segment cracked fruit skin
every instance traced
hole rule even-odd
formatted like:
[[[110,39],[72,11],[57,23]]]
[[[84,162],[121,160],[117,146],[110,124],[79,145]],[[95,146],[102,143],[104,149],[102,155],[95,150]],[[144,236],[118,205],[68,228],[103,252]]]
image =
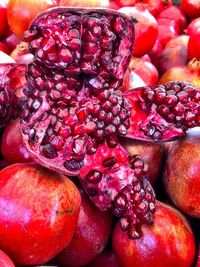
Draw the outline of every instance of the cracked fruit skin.
[[[13,260],[17,265],[37,265],[45,263],[61,251],[64,247],[68,245],[72,238],[77,222],[81,198],[78,189],[69,179],[64,176],[48,170],[34,163],[17,163],[7,167],[0,172],[0,246]]]
[[[200,218],[200,195],[198,190],[200,182],[200,137],[194,133],[175,143],[171,146],[169,150],[164,173],[163,180],[166,192],[175,205],[181,210],[188,215],[195,217]]]
[[[117,223],[113,235],[113,248],[122,267],[128,267],[132,266],[137,267],[161,267],[159,266],[167,267],[172,266],[187,267],[192,265],[195,253],[195,245],[193,233],[187,221],[179,211],[167,205],[157,201],[156,204],[156,212],[154,218],[154,225],[146,227],[147,226],[142,226],[142,237],[135,240],[130,240]]]

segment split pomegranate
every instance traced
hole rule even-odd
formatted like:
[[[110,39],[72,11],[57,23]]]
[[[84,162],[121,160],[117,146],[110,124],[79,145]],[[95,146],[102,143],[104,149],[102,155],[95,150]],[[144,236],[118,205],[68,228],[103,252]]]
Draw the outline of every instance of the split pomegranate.
[[[28,162],[32,161],[32,160],[29,153],[24,145],[22,135],[19,126],[19,119],[15,119],[17,120],[12,120],[6,127],[2,135],[1,146],[1,152],[4,159],[8,163],[17,163]]]
[[[101,253],[107,243],[111,233],[112,229],[112,214],[109,212],[103,212],[96,208],[86,195],[85,193],[82,193],[81,198],[81,203],[78,221],[73,238],[69,245],[63,250],[59,253],[55,260],[58,265],[68,267],[75,267],[84,266],[90,262]]]
[[[73,236],[77,222],[80,204],[81,200],[79,191],[71,181],[65,176],[51,171],[33,163],[17,163],[7,167],[0,171],[0,248],[4,251],[12,258],[16,265],[39,265],[47,262],[56,255],[69,244]]]
[[[153,87],[142,87],[122,93],[119,89],[121,85],[133,51],[134,35],[134,24],[133,19],[117,11],[102,9],[82,9],[61,7],[47,10],[34,19],[24,37],[25,41],[29,43],[29,50],[34,56],[33,61],[26,67],[24,90],[19,82],[19,90],[14,90],[18,100],[19,114],[21,121],[20,125],[26,147],[33,159],[42,165],[64,174],[73,176],[78,175],[80,180],[93,203],[102,210],[112,209],[114,215],[120,218],[121,227],[128,232],[129,238],[135,238],[139,236],[141,223],[152,224],[155,210],[155,196],[147,176],[146,167],[141,157],[137,155],[130,156],[128,152],[119,144],[118,136],[123,136],[145,140],[169,140],[184,136],[187,129],[199,125],[199,92],[190,84],[186,83],[174,82]]]
[[[148,227],[144,226],[142,228],[142,237],[135,240],[130,240],[117,224],[114,230],[112,242],[114,251],[119,261],[121,267],[128,267],[132,266],[137,267],[161,267],[159,266],[167,267],[172,266],[187,267],[192,266],[195,254],[195,244],[193,232],[186,218],[177,210],[167,205],[157,201],[156,205],[157,209],[154,218],[154,225]]]
[[[197,189],[200,183],[200,146],[200,142],[199,131],[196,135],[195,133],[189,135],[183,139],[174,143],[168,150],[167,159],[163,179],[165,188],[170,198],[177,207],[181,210],[188,215],[200,218],[200,198],[199,193]]]

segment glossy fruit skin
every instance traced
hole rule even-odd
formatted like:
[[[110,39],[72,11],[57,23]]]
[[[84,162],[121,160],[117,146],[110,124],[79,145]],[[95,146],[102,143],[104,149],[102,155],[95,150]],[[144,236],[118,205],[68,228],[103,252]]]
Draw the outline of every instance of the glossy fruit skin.
[[[146,8],[142,6],[135,6],[133,7],[129,7],[121,8],[119,11],[126,14],[131,16],[137,20],[138,21],[135,25],[135,44],[133,54],[133,56],[139,57],[142,56],[150,51],[154,45],[158,35],[158,28],[156,20]]]
[[[23,140],[19,126],[19,119],[17,119],[12,121],[8,124],[4,130],[2,137],[1,146],[1,152],[3,156],[3,157],[7,162],[11,164],[14,163],[18,163],[29,162],[33,161],[23,142]]]
[[[9,54],[10,52],[9,48],[2,42],[0,40],[0,51],[5,52],[3,53]]]
[[[30,23],[33,19],[35,17],[40,13],[45,10],[52,7],[59,6],[72,6],[93,7],[108,6],[108,1],[104,0],[104,2],[101,0],[85,0],[81,1],[75,0],[28,0],[25,1],[21,0],[9,0],[8,6],[7,11],[8,9],[8,21],[10,28],[17,36],[22,37],[25,31],[27,30]],[[102,4],[105,3],[105,5]]]
[[[145,141],[133,140],[127,138],[123,138],[122,140],[121,138],[121,142],[130,155],[133,155],[140,154],[146,164],[148,164],[148,174],[149,180],[151,184],[155,184],[161,174],[164,154],[164,145],[161,143],[154,143]]]
[[[200,29],[200,18],[195,18],[197,19],[192,20],[186,29],[186,34],[190,36],[194,34],[198,31],[199,33]]]
[[[112,250],[108,248],[104,250],[98,257],[94,259],[95,260],[91,262],[87,267],[120,267],[120,266],[115,254],[114,254],[113,250]]]
[[[22,37],[24,32],[28,27],[29,24],[33,18],[41,12],[47,9],[57,5],[58,1],[56,0],[30,0],[26,1],[20,0],[9,0],[8,6],[7,9],[8,21],[11,31],[13,31],[17,36]]]
[[[110,212],[103,212],[94,206],[85,193],[82,193],[81,197],[82,199],[79,216],[78,223],[75,232],[74,236],[70,244],[56,257],[56,261],[59,265],[67,267],[77,267],[85,265],[92,261],[95,257],[99,255],[104,248],[107,242],[112,230],[112,216]]]
[[[178,36],[179,31],[179,27],[176,21],[166,18],[160,18],[157,20],[158,26],[158,37],[163,47],[172,39],[177,36]]]
[[[8,29],[7,14],[7,2],[5,1],[1,1],[0,6],[0,39],[4,37],[5,37],[5,36],[7,33]]]
[[[167,267],[172,266],[187,267],[192,265],[195,253],[195,243],[192,231],[185,217],[177,210],[167,205],[157,201],[157,210],[155,214],[154,225],[148,227],[144,225],[142,228],[143,235],[140,239],[132,240],[128,239],[127,235],[120,229],[119,224],[117,224],[114,230],[112,242],[114,251],[122,267],[128,267],[132,266],[137,267],[161,267],[159,266]]]
[[[76,187],[67,177],[48,170],[40,166],[33,163],[17,163],[7,167],[0,172],[0,246],[13,260],[18,265],[39,265],[47,262],[62,250],[71,240],[76,226],[80,204],[80,193]]]
[[[163,177],[163,181],[165,189],[168,195],[174,204],[181,210],[186,214],[195,217],[200,218],[200,197],[199,193],[197,189],[200,183],[200,137],[196,134],[192,134],[177,142],[172,145],[168,151],[168,155],[166,163]]]
[[[199,60],[200,60],[200,48],[199,50],[200,44],[200,31],[195,32],[197,33],[191,35],[188,42],[188,55],[189,59],[191,59],[195,58]]]
[[[161,77],[159,81],[159,84],[165,83],[171,81],[175,81],[179,80],[180,81],[184,81],[192,83],[196,88],[200,88],[199,62],[196,63],[197,67],[192,67],[189,61],[188,65],[179,66],[173,67],[166,71]]]
[[[0,266],[3,267],[15,267],[14,263],[12,261],[8,256],[9,255],[6,255],[1,249],[0,251]]]
[[[167,43],[164,49],[158,56],[156,59],[155,64],[160,74],[161,75],[173,67],[180,66],[184,66],[187,64],[188,60],[188,44],[189,36],[185,35],[180,35],[178,36],[173,38],[168,42]]]
[[[158,81],[159,77],[158,71],[157,70],[155,66],[150,62],[141,58],[133,57],[132,58],[129,67],[130,68],[137,74],[141,77],[146,84],[152,86],[152,85],[156,85]]]
[[[181,10],[182,9],[189,19],[191,19],[191,20],[200,16],[200,5],[198,0],[182,0],[180,6]]]
[[[187,21],[185,15],[182,10],[181,11],[179,7],[173,5],[173,6],[167,8],[160,12],[158,16],[157,15],[157,19],[162,18],[166,18],[172,20],[173,20],[178,23],[180,33],[182,33],[184,29],[185,29],[187,25]]]

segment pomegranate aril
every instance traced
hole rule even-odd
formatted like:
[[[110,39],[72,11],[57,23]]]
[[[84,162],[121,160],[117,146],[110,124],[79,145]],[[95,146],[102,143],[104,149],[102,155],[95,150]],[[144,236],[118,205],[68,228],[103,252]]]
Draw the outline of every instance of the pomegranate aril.
[[[86,177],[86,179],[88,182],[93,184],[93,183],[95,184],[100,182],[102,178],[102,173],[98,171],[92,170],[91,170]]]

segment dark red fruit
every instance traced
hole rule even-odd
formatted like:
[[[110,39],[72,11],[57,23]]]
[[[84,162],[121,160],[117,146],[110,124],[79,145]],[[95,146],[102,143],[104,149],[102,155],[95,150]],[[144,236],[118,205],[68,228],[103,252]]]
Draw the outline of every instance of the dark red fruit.
[[[7,33],[8,29],[7,14],[7,2],[9,1],[5,0],[1,0],[0,7],[0,39],[2,39]]]
[[[2,137],[1,144],[1,152],[3,156],[4,159],[9,163],[13,163],[28,162],[32,161],[32,160],[29,153],[26,148],[23,142],[22,134],[21,133],[19,123],[19,119],[15,119],[17,120],[12,120],[6,127],[4,130]]]
[[[141,238],[134,240],[130,240],[117,224],[114,230],[112,243],[114,251],[119,261],[121,267],[128,267],[132,266],[137,267],[158,267],[162,266],[165,267],[174,266],[185,267],[192,266],[195,254],[195,245],[194,236],[191,228],[187,221],[179,211],[171,207],[160,202],[156,202],[156,210],[154,222],[154,225],[147,227],[144,225],[141,230],[142,234]]]
[[[199,193],[197,189],[200,183],[200,145],[200,137],[198,131],[197,134],[193,134],[189,135],[183,139],[174,143],[169,149],[167,154],[167,158],[164,175],[163,179],[165,188],[170,198],[175,205],[181,210],[188,215],[200,218],[200,197]]]
[[[163,47],[165,47],[165,46],[170,40],[179,35],[180,29],[178,23],[176,21],[166,18],[160,18],[157,20],[158,26],[158,38],[160,41]]]
[[[6,255],[1,249],[0,251],[0,266],[3,267],[15,267],[14,263],[12,261],[8,256],[9,255]]]
[[[113,250],[106,248],[103,252],[88,265],[86,266],[89,267],[120,267],[119,263],[113,251]]]
[[[138,57],[142,56],[150,51],[154,45],[156,40],[158,36],[158,27],[156,19],[152,16],[148,9],[142,6],[136,5],[138,6],[126,7],[119,9],[119,11],[130,16],[134,18],[137,22],[135,25],[135,43],[133,53],[134,56]]]
[[[61,266],[70,267],[76,267],[86,265],[101,253],[105,246],[111,233],[112,227],[112,214],[108,212],[103,212],[96,208],[93,204],[83,192],[82,194],[82,199],[78,221],[76,228],[75,233],[71,242],[56,258],[56,263]]]
[[[199,0],[182,0],[180,6],[180,7],[190,20],[194,19],[195,18],[200,17],[200,5]]]
[[[200,53],[199,49],[200,45],[200,31],[198,31],[194,34],[193,34],[189,37],[188,46],[188,58],[191,59],[196,58],[194,59],[200,60]]]
[[[200,17],[198,18],[197,18],[191,21],[186,30],[185,29],[186,34],[190,36],[196,34],[197,31],[200,31]]]
[[[8,47],[3,43],[0,41],[0,51],[1,51],[9,55],[10,51]]]
[[[173,6],[167,8],[160,12],[158,16],[157,15],[157,19],[164,18],[168,19],[173,20],[178,24],[179,28],[179,33],[182,33],[184,29],[185,29],[187,25],[187,21],[185,15],[182,10],[178,7],[173,5]]]
[[[38,165],[29,163],[18,163],[9,166],[0,171],[0,248],[10,256],[17,265],[39,265],[47,262],[61,251],[65,247],[69,244],[73,236],[77,222],[80,204],[80,196],[79,192],[73,183],[65,176],[48,170]]]
[[[164,144],[160,142],[155,143],[155,142],[142,141],[129,139],[128,138],[125,138],[121,139],[121,144],[122,144],[131,156],[139,154],[143,159],[146,165],[147,164],[148,165],[148,169],[147,173],[148,173],[149,180],[153,185],[157,181],[161,174],[162,168],[163,159],[165,148]]]

